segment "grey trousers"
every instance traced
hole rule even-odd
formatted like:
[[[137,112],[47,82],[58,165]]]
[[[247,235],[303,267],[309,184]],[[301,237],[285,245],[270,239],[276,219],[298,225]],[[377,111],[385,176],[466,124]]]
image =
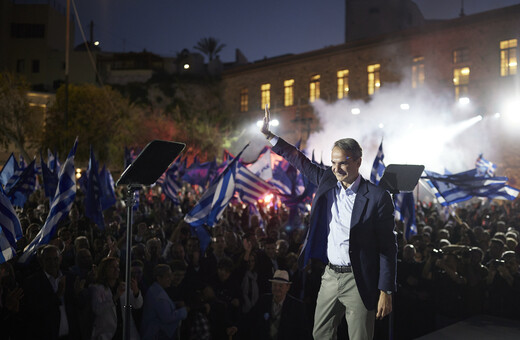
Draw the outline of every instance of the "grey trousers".
[[[368,311],[362,301],[356,285],[353,273],[337,273],[326,266],[321,282],[321,286],[318,295],[314,323],[313,336],[315,340],[337,339],[337,328],[344,314],[348,327],[348,331],[350,340],[372,340],[374,332],[375,318],[375,310]]]

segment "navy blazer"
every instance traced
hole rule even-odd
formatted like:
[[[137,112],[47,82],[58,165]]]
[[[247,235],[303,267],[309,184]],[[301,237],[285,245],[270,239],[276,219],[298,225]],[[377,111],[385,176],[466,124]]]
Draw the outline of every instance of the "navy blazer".
[[[397,250],[394,215],[394,206],[389,193],[385,190],[361,178],[353,209],[350,229],[349,254],[358,290],[365,306],[369,310],[376,309],[380,291],[396,291],[396,272]],[[311,162],[304,154],[281,138],[272,149],[287,160],[313,183],[318,186],[312,205],[310,217],[310,224],[299,260],[300,267],[304,267],[310,259],[318,259],[328,264],[327,251],[328,223],[327,216],[328,198],[332,196],[327,193],[336,187],[338,182],[330,167],[324,168]]]

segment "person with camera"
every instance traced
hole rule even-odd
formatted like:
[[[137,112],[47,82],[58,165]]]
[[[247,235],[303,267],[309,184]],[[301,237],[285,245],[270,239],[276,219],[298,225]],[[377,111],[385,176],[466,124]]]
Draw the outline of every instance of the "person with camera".
[[[486,279],[489,297],[488,302],[488,312],[496,316],[520,319],[517,307],[520,302],[520,281],[519,264],[517,256],[514,251],[507,251],[502,254],[501,258],[490,261],[488,265],[489,273]]]
[[[430,281],[430,286],[434,293],[434,297],[436,316],[436,328],[442,328],[454,323],[462,319],[464,315],[463,300],[463,296],[467,281],[465,277],[459,272],[460,264],[458,257],[455,253],[450,251],[444,252],[443,249],[432,249],[427,258],[423,272],[423,277]]]

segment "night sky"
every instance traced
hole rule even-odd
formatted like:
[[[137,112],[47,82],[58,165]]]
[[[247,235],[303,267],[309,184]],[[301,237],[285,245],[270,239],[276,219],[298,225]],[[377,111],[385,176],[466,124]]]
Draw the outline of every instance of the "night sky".
[[[173,56],[184,48],[194,51],[193,46],[203,37],[215,37],[226,46],[220,54],[222,61],[234,61],[235,49],[239,48],[250,61],[292,53],[301,53],[343,43],[344,33],[345,1],[340,0],[146,0],[75,0],[80,20],[88,40],[89,34],[89,21],[94,20],[94,40],[99,40],[103,51],[118,52],[140,51],[144,49],[165,56]],[[461,0],[415,0],[426,19],[444,19],[457,17],[460,12]],[[464,6],[466,15],[520,3],[520,0],[464,0]],[[82,42],[79,27],[76,27],[76,45]]]

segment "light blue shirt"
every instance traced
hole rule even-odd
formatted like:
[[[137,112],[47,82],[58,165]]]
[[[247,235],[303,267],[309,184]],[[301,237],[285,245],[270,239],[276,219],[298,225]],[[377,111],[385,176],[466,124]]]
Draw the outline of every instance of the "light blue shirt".
[[[329,192],[329,200],[330,208],[328,216],[328,222],[329,230],[327,240],[327,255],[330,263],[337,265],[350,265],[349,246],[351,220],[353,208],[361,177],[359,175],[349,187],[345,189],[339,181],[336,187]]]

